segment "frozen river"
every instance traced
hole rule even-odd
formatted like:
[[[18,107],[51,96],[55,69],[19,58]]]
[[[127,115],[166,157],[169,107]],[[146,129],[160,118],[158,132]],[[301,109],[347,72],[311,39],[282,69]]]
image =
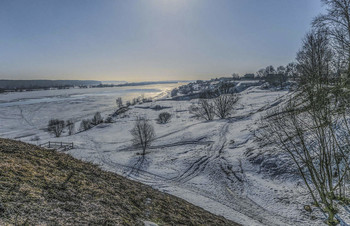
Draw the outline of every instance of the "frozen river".
[[[80,88],[57,90],[48,90],[25,92],[19,92],[0,94],[0,136],[8,138],[21,138],[31,136],[41,131],[46,127],[48,120],[55,118],[66,120],[70,119],[76,121],[86,118],[91,118],[94,113],[98,111],[102,113],[111,113],[116,107],[116,98],[122,97],[124,102],[143,95],[146,97],[162,97],[167,95],[169,91],[182,84],[176,83],[171,84],[160,84],[140,86],[111,87],[105,88],[98,88],[78,89]]]
[[[102,88],[90,88],[86,89],[82,88],[62,89],[58,90],[45,90],[25,92],[17,92],[1,94],[0,97],[0,107],[4,107],[20,105],[33,104],[54,102],[61,101],[67,101],[87,98],[92,97],[101,97],[100,99],[104,101],[107,99],[111,99],[115,102],[116,97],[121,97],[126,100],[130,100],[133,98],[144,94],[147,97],[152,97],[163,94],[180,85],[177,83],[172,84],[162,84],[139,86],[112,87]]]

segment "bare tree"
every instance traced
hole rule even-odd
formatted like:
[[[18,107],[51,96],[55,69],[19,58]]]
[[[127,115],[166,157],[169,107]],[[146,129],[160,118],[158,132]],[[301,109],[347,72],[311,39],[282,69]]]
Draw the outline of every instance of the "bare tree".
[[[286,67],[286,75],[290,78],[292,78],[295,82],[297,77],[298,77],[297,64],[293,62],[291,63],[289,63]]]
[[[239,74],[237,73],[233,73],[232,76],[234,80],[239,80],[240,78]]]
[[[219,95],[224,94],[230,94],[234,93],[234,89],[236,85],[235,83],[227,82],[221,82],[218,86],[218,91]]]
[[[265,77],[265,81],[269,83],[270,85],[275,86],[280,86],[282,89],[285,82],[286,82],[288,78],[287,78],[286,74],[269,74],[269,75]]]
[[[91,129],[93,127],[91,121],[92,120],[86,119],[85,119],[81,121],[80,126],[80,131],[85,131]]]
[[[265,70],[265,76],[269,74],[273,74],[277,72],[276,71],[275,68],[271,65],[269,66],[267,66]]]
[[[256,76],[260,78],[261,78],[265,76],[266,76],[265,71],[265,69],[260,69],[256,72]]]
[[[74,133],[75,123],[71,120],[67,120],[66,122],[66,126],[68,129],[68,134],[71,135]]]
[[[277,69],[277,73],[280,74],[285,74],[286,72],[286,68],[283,66],[278,66]]]
[[[350,201],[349,196],[350,138],[350,120],[348,116],[350,111],[349,95],[341,84],[337,82],[335,75],[341,76],[345,61],[348,82],[350,77],[350,0],[321,0],[327,7],[326,14],[318,16],[313,22],[314,29],[304,37],[302,49],[297,53],[297,73],[300,77],[299,84],[300,89],[284,107],[277,107],[264,118],[263,135],[264,140],[276,145],[288,154],[298,170],[315,204],[328,214],[327,224],[332,225],[336,224],[335,216],[337,209],[335,200]]]
[[[155,132],[153,126],[150,124],[148,120],[144,118],[138,117],[136,120],[134,127],[130,132],[133,138],[132,140],[134,145],[139,146],[141,146],[142,150],[143,150],[142,155],[146,155],[146,150],[150,145],[153,141],[155,137]]]
[[[92,125],[96,125],[95,126],[103,122],[103,119],[100,113],[101,112],[96,112],[94,116],[91,121]]]
[[[123,107],[123,101],[121,97],[119,97],[116,99],[116,103],[119,108]]]
[[[238,95],[234,94],[223,94],[225,95],[220,95],[220,96],[214,99],[214,105],[213,103],[214,109],[214,111],[215,115],[222,119],[224,119],[231,115],[232,112],[235,105],[238,101],[239,99]]]
[[[60,137],[63,131],[65,126],[65,122],[63,120],[55,119],[51,119],[48,124],[48,130],[49,132],[54,134],[56,137]]]
[[[337,107],[336,98],[329,98],[329,92],[326,87],[314,92],[312,99],[309,95],[298,95],[298,99],[295,98],[289,101],[287,105],[281,108],[278,108],[268,114],[264,123],[264,139],[279,146],[284,151],[288,153],[291,161],[295,163],[315,204],[328,213],[328,224],[335,224],[334,216],[337,210],[334,200],[347,200],[349,195],[345,179],[349,174],[349,151],[350,121],[346,117],[346,111]]]
[[[332,42],[334,48],[337,52],[339,56],[338,57],[346,61],[346,66],[347,76],[348,80],[350,76],[350,0],[321,0],[326,6],[326,13],[319,16],[315,18],[312,25],[318,29],[326,29],[333,41]]]
[[[214,106],[211,100],[205,99],[200,99],[197,105],[194,105],[190,107],[190,113],[194,114],[195,117],[199,119],[203,119],[209,121],[213,120],[215,115],[214,108]]]
[[[160,124],[165,124],[169,122],[172,116],[170,113],[166,112],[163,112],[159,114],[158,117],[157,122]]]
[[[328,83],[331,62],[333,57],[333,53],[329,45],[329,40],[326,32],[313,30],[306,35],[303,41],[303,45],[301,50],[297,54],[298,68],[300,72],[300,84],[307,88],[311,88],[317,85],[318,87]]]
[[[132,103],[132,105],[137,105],[135,104],[139,103],[139,98],[133,98]]]

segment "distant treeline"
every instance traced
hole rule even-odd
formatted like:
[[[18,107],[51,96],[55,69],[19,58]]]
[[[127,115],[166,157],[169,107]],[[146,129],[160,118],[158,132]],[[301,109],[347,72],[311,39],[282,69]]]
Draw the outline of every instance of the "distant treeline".
[[[143,82],[139,82],[127,83],[115,85],[116,86],[118,87],[123,86],[141,86],[146,85],[163,84],[171,84],[175,83],[190,82],[185,80],[184,81],[180,80],[178,81],[157,81]]]
[[[100,81],[88,80],[0,80],[0,89],[5,90],[14,90],[31,89],[35,89],[56,88],[61,88],[77,86],[87,86],[98,85],[102,83]]]

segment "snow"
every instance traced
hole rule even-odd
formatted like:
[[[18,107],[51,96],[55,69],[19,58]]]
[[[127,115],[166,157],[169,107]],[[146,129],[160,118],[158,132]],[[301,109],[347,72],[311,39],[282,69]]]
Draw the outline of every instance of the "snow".
[[[22,105],[0,105],[0,136],[19,139],[36,144],[51,141],[74,142],[75,148],[68,153],[77,158],[100,165],[103,169],[118,173],[134,180],[150,185],[155,188],[182,198],[211,212],[217,214],[244,225],[320,225],[325,218],[315,207],[312,213],[304,211],[304,205],[310,205],[311,201],[302,183],[293,176],[288,177],[274,178],[262,172],[259,164],[254,164],[249,161],[246,154],[248,150],[255,154],[265,152],[254,139],[254,132],[259,126],[258,122],[268,109],[278,104],[289,95],[287,91],[272,91],[253,86],[240,93],[240,100],[231,118],[223,120],[216,119],[210,122],[194,119],[187,109],[198,100],[184,101],[161,100],[132,107],[124,116],[115,118],[115,123],[99,125],[89,130],[70,136],[64,135],[59,138],[54,138],[43,130],[50,117],[79,120],[93,116],[93,112],[100,111],[105,116],[115,110],[116,91],[108,89],[98,95],[87,89],[87,93],[70,89],[66,99],[53,102],[38,102]],[[144,158],[138,154],[142,151],[132,147],[130,131],[137,116],[147,117],[155,127],[156,139]],[[39,94],[31,93],[27,96],[20,93],[9,94],[0,98],[6,104],[25,99],[30,99],[61,98],[62,94],[49,91]],[[169,112],[173,116],[169,124],[157,124],[155,120],[160,112]],[[149,95],[165,94],[163,89],[150,87],[158,92],[149,91]],[[157,105],[165,106],[170,108],[158,111],[148,108]],[[136,92],[131,92],[127,98],[131,99],[132,95],[140,95]],[[39,136],[39,141],[32,140],[34,136]]]

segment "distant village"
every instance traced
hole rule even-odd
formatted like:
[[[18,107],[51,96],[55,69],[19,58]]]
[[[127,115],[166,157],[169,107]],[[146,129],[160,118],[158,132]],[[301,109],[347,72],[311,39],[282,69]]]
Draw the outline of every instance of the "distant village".
[[[205,98],[209,98],[214,97],[223,93],[231,93],[240,92],[250,86],[255,85],[257,86],[260,85],[265,88],[283,89],[287,88],[291,88],[295,82],[298,76],[295,64],[291,63],[286,66],[287,67],[281,66],[275,70],[273,66],[269,66],[264,69],[260,69],[257,73],[247,73],[242,76],[240,76],[234,72],[231,77],[222,77],[213,79],[206,81],[200,80],[181,86],[176,89],[172,90],[171,95],[172,98],[181,100],[184,99]]]

